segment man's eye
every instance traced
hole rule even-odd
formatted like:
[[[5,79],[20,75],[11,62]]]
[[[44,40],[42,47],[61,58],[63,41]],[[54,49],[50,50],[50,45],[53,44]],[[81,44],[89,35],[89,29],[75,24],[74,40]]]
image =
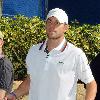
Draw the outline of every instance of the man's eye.
[[[55,23],[58,25],[61,23],[57,22]]]
[[[47,23],[51,23],[51,21],[47,21]]]

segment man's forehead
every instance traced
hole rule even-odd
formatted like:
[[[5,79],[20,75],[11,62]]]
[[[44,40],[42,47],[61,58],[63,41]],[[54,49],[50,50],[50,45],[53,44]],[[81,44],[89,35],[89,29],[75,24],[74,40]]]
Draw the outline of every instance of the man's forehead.
[[[47,20],[48,22],[48,20],[52,21],[56,21],[59,22],[59,21],[56,17],[52,16],[53,17],[49,17]]]

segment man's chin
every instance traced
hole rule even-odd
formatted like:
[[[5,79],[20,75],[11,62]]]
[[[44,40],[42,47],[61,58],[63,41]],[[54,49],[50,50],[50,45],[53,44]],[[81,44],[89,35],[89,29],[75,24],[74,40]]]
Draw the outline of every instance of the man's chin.
[[[48,39],[58,39],[60,37],[52,36],[48,36]]]

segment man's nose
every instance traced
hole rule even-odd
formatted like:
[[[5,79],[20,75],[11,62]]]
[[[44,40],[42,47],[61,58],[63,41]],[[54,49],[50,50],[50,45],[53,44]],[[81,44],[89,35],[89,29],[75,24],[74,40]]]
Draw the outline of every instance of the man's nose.
[[[51,23],[50,26],[51,28],[55,28],[56,26],[56,24],[55,23]]]

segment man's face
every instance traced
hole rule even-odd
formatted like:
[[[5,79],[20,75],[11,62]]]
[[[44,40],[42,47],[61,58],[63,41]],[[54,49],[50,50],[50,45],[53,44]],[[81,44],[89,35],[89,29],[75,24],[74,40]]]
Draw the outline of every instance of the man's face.
[[[64,35],[65,31],[69,28],[67,26],[69,25],[64,24],[59,22],[56,17],[51,17],[47,19],[46,24],[46,32],[49,39],[55,39],[59,38],[64,37]],[[62,17],[63,17],[63,16],[62,15]]]

